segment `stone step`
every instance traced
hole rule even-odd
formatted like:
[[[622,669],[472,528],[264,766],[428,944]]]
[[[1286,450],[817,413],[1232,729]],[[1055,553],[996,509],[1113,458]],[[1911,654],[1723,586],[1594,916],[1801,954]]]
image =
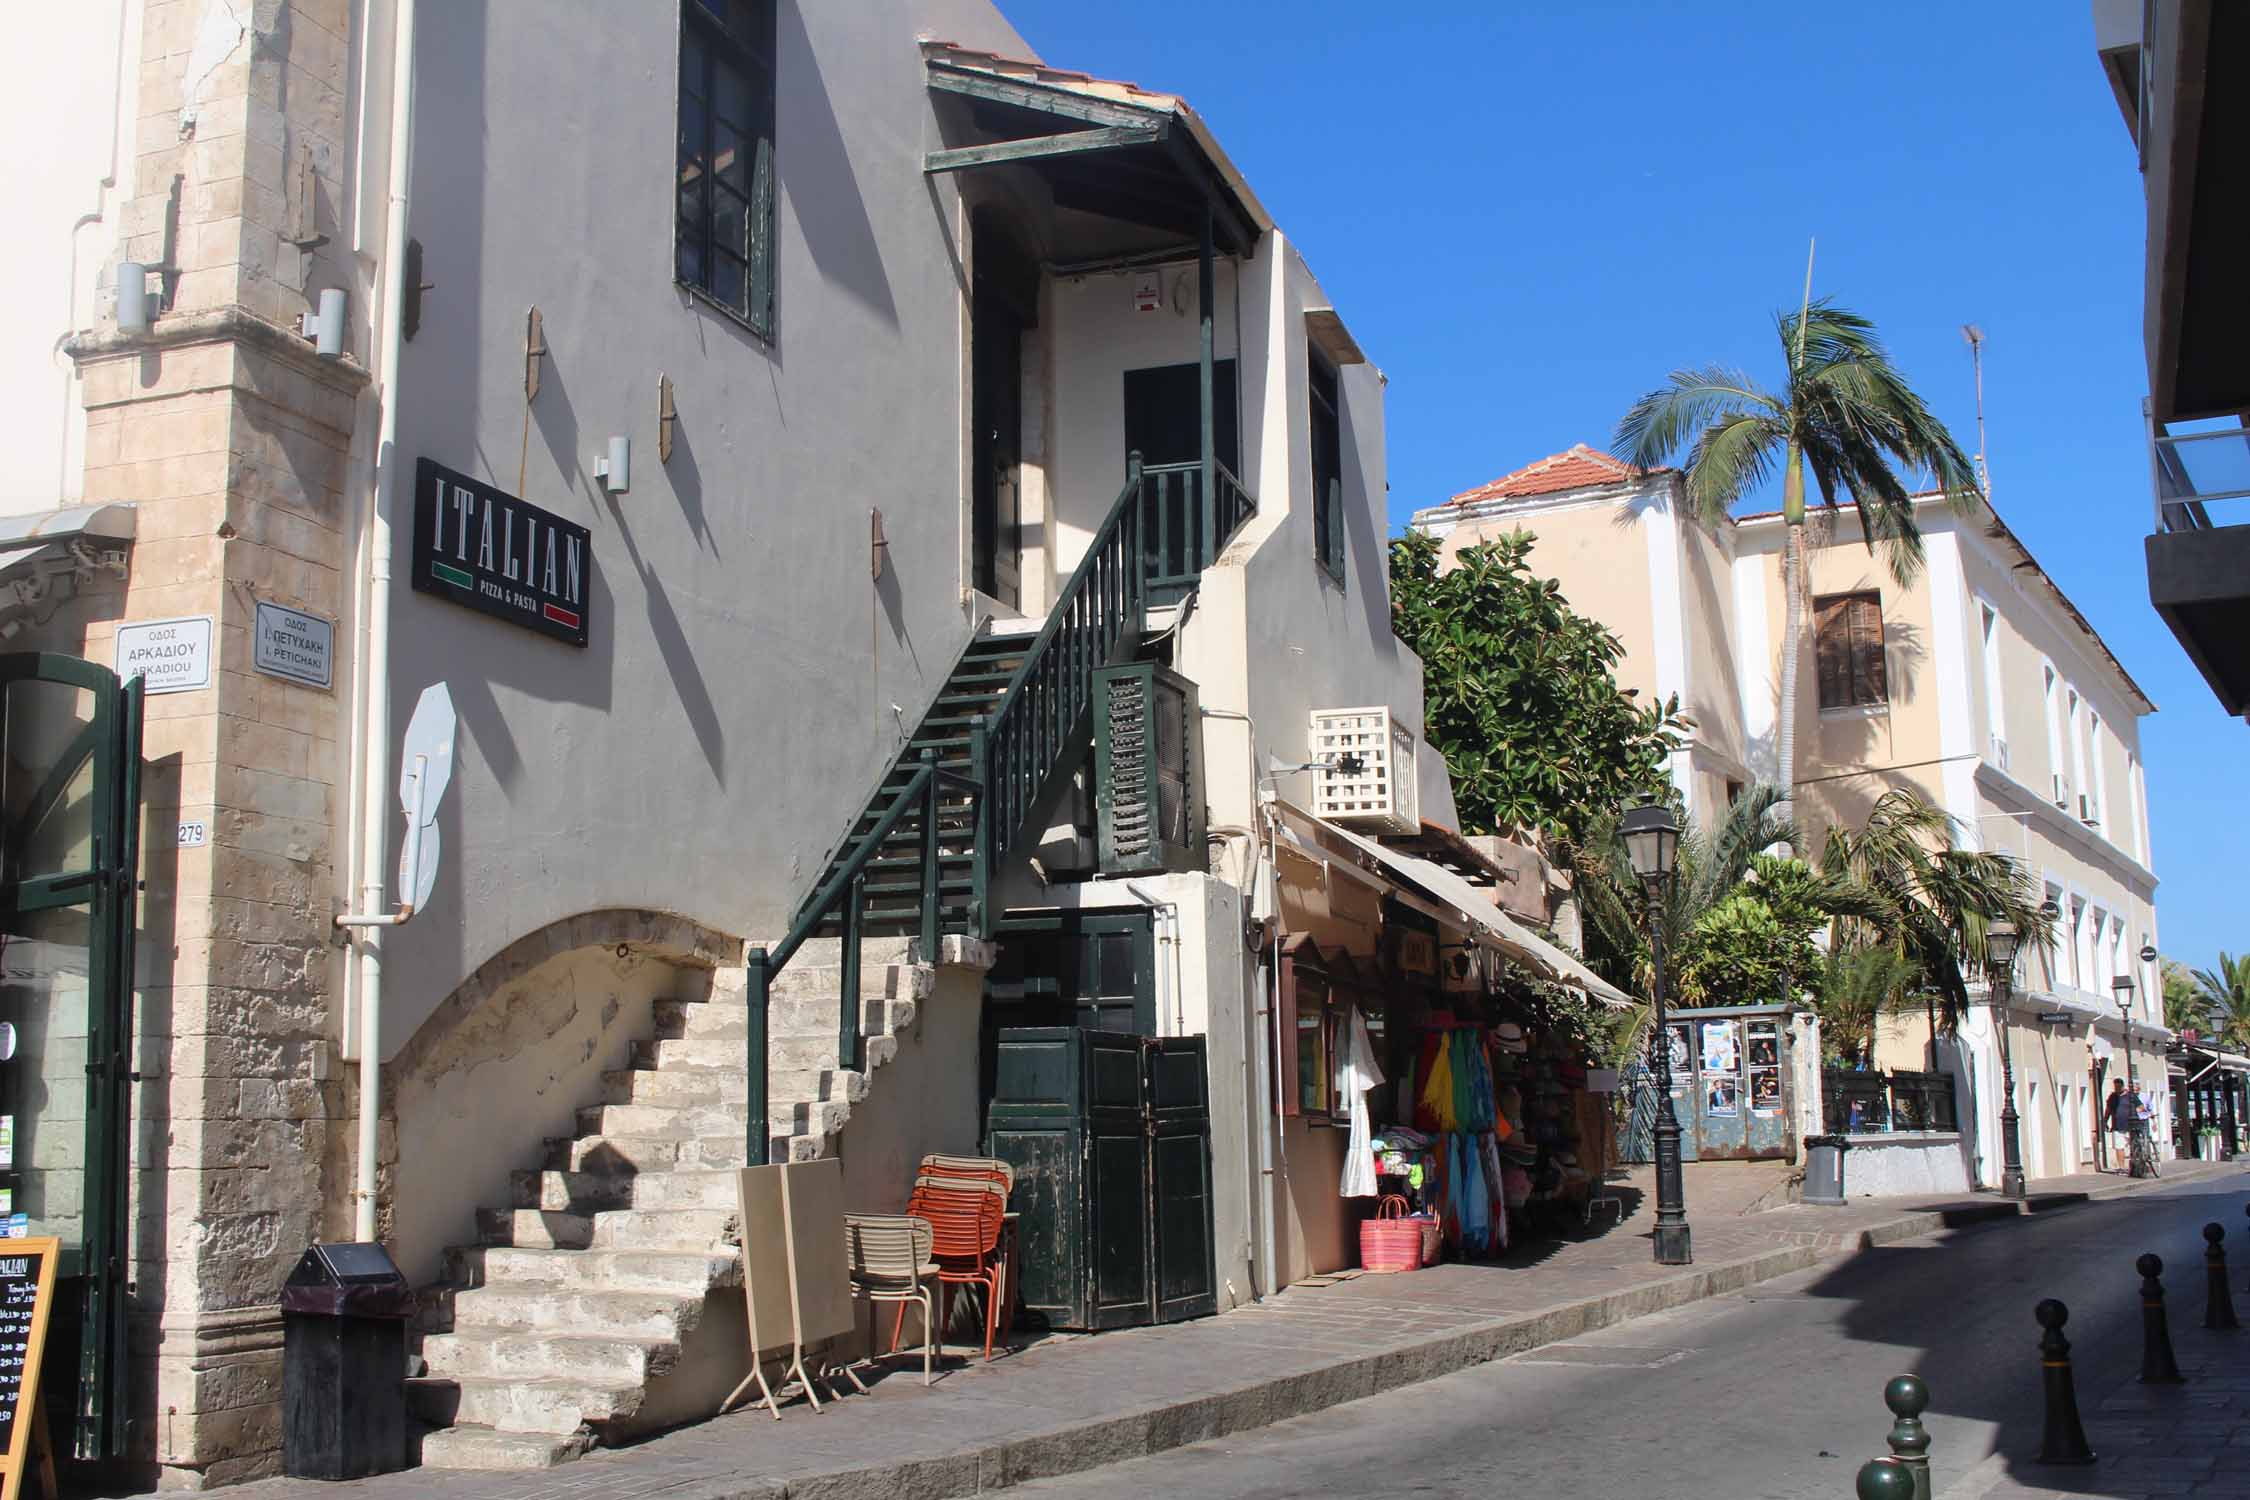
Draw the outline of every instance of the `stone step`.
[[[785,1035],[776,1033],[769,1042],[769,1074],[836,1070],[839,1062],[838,1038],[830,1034]],[[863,1038],[863,1071],[872,1071],[889,1063],[896,1056],[898,1041],[895,1036],[870,1034]],[[769,1097],[775,1096],[769,1085]]]
[[[638,1068],[608,1071],[602,1075],[609,1103],[739,1111],[748,1097],[748,1079],[742,1072],[702,1068],[680,1070]],[[865,1073],[825,1068],[772,1070],[767,1077],[768,1102],[779,1105],[825,1100],[857,1101],[867,1094]]]
[[[581,1287],[534,1282],[457,1289],[450,1298],[452,1332],[481,1328],[509,1331],[566,1329],[585,1336],[631,1337],[676,1343],[682,1332],[699,1315],[701,1298],[658,1292],[591,1292]]]
[[[591,1247],[597,1249],[702,1252],[728,1245],[735,1227],[736,1211],[730,1207],[723,1209],[631,1209],[595,1214]]]
[[[591,1215],[542,1209],[479,1209],[476,1214],[482,1245],[536,1248],[579,1248],[591,1243],[593,1224]]]
[[[592,1379],[645,1381],[666,1373],[677,1361],[680,1347],[675,1342],[494,1328],[426,1336],[422,1351],[433,1377],[535,1378],[558,1375],[580,1375]]]
[[[580,1108],[577,1116],[581,1135],[668,1137],[682,1140],[741,1135],[745,1125],[739,1110],[727,1113],[715,1109],[675,1108],[665,1106],[604,1104]]]
[[[638,1381],[615,1381],[559,1376],[534,1378],[461,1376],[454,1378],[428,1377],[406,1381],[410,1408],[425,1421],[445,1423],[466,1422],[506,1431],[568,1436],[582,1427],[633,1415],[645,1397],[645,1387]]]
[[[738,1121],[724,1134],[694,1138],[659,1137],[588,1134],[572,1138],[554,1138],[547,1143],[546,1165],[549,1170],[582,1171],[620,1175],[650,1174],[673,1170],[731,1170],[748,1164],[744,1125]]]
[[[564,1435],[498,1431],[488,1427],[457,1425],[429,1431],[421,1441],[422,1467],[471,1471],[516,1471],[546,1469],[577,1460],[592,1445],[591,1435],[582,1432]]]
[[[746,1035],[746,1007],[662,1000],[656,1002],[654,1034],[660,1040],[733,1041],[739,1054]],[[769,1008],[769,1034],[805,1032],[833,1033],[840,1024],[841,1006],[835,994],[777,999]],[[870,998],[862,1006],[862,1027],[869,1035],[910,1029],[921,1001],[913,998]]]
[[[511,1203],[517,1210],[540,1210],[587,1215],[606,1209],[633,1207],[635,1173],[549,1171],[518,1171],[511,1173]]]
[[[697,1209],[732,1211],[738,1208],[738,1182],[734,1170],[718,1171],[680,1171],[648,1175],[632,1180],[632,1205],[635,1209],[658,1211]]]
[[[551,1249],[504,1247],[458,1247],[447,1251],[449,1278],[465,1288],[537,1283],[590,1290],[649,1291],[698,1296],[717,1286],[741,1282],[739,1255],[733,1252],[609,1248]]]

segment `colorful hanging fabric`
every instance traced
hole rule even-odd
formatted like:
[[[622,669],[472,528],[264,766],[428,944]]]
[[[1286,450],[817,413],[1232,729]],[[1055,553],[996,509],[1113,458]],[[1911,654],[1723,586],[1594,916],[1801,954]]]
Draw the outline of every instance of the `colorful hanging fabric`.
[[[1422,1098],[1429,1111],[1432,1124],[1427,1127],[1438,1133],[1451,1133],[1459,1128],[1450,1046],[1441,1045],[1435,1053]],[[1417,1124],[1422,1125],[1422,1110],[1417,1108]]]
[[[1489,1251],[1491,1238],[1491,1204],[1480,1152],[1472,1136],[1460,1132],[1452,1138],[1464,1164],[1456,1198],[1461,1216],[1464,1247],[1471,1253],[1482,1254]]]

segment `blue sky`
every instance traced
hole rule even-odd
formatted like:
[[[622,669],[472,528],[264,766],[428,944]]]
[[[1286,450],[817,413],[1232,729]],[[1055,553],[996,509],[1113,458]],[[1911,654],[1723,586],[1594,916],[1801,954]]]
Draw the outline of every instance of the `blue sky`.
[[[1313,266],[1362,345],[1387,374],[1392,519],[1579,440],[1605,447],[1618,413],[1674,365],[1719,360],[1778,375],[1771,315],[1800,294],[1808,235],[1819,236],[1815,289],[1875,318],[1910,378],[1973,451],[1974,391],[1962,323],[1985,330],[1986,409],[1994,498],[2005,517],[2162,710],[2143,723],[2163,951],[2199,966],[2250,946],[2240,893],[2242,766],[2250,729],[2224,716],[2147,601],[2141,542],[2150,518],[2140,331],[2143,206],[2131,143],[2096,61],[2086,0],[1852,6],[1785,3],[1343,3],[1001,0],[1012,21],[1048,62],[1186,94]]]

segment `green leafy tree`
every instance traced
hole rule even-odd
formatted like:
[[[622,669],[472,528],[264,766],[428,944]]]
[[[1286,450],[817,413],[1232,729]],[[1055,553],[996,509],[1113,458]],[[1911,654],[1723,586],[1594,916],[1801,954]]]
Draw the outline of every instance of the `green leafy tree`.
[[[1864,945],[1850,944],[1823,954],[1812,982],[1816,1010],[1821,1019],[1823,1050],[1848,1067],[1871,1060],[1876,1028],[1882,1015],[1913,1007],[1925,976],[1921,964],[1896,947],[1878,942]]]
[[[2204,992],[2206,1009],[2216,1036],[2222,1045],[2234,1050],[2250,1050],[2250,953],[2238,958],[2221,951],[2216,969],[2195,969],[2194,978]]]
[[[1617,686],[1612,672],[1623,650],[1610,630],[1572,611],[1554,582],[1537,578],[1526,563],[1533,539],[1519,532],[1464,550],[1441,572],[1436,538],[1412,531],[1390,544],[1393,631],[1423,662],[1426,735],[1447,760],[1461,829],[1471,833],[1538,832],[1556,840],[1576,841],[1597,818],[1633,801],[1659,778],[1660,768],[1686,728],[1675,699],[1643,708]]]
[[[2212,1029],[2209,1011],[2209,997],[2189,967],[2167,957],[2161,961],[2164,1025],[2176,1032],[2190,1030],[2206,1033]]]
[[[1737,505],[1780,471],[1785,528],[1785,625],[1777,748],[1784,785],[1796,785],[1795,726],[1806,609],[1805,535],[1808,469],[1824,506],[1834,511],[1842,494],[1857,510],[1869,549],[1880,544],[1892,574],[1902,585],[1912,580],[1922,563],[1922,546],[1907,477],[1928,473],[1956,508],[1967,513],[1979,491],[1974,471],[1960,446],[1893,365],[1870,320],[1823,300],[1809,301],[1796,319],[1779,315],[1775,324],[1789,375],[1779,392],[1767,392],[1744,371],[1718,366],[1673,371],[1666,384],[1638,399],[1617,425],[1617,446],[1644,473],[1682,454],[1687,507],[1705,525],[1717,528]]]
[[[1967,977],[1982,971],[1989,924],[2004,918],[2016,926],[2025,947],[2051,941],[2053,920],[2041,910],[2039,891],[2021,862],[2005,854],[1960,850],[1953,818],[1911,792],[1898,788],[1879,798],[1859,827],[1831,827],[1820,859],[1823,871],[1852,880],[1881,899],[1882,910],[1875,918],[1840,917],[1830,937],[1833,952],[1884,945],[1895,950],[1944,1003],[1944,1024],[1951,1028],[1968,1002]]]
[[[1885,910],[1879,898],[1847,877],[1834,876],[1794,859],[1762,853],[1795,831],[1778,813],[1780,789],[1760,784],[1747,789],[1714,829],[1683,829],[1672,880],[1654,917],[1665,937],[1671,1000],[1683,1006],[1756,1003],[1794,999],[1811,983],[1820,963],[1812,935],[1842,914],[1878,918]],[[1647,939],[1646,901],[1610,814],[1595,825],[1573,855],[1573,882],[1582,915],[1588,964],[1620,987],[1644,997],[1652,993],[1653,973]]]

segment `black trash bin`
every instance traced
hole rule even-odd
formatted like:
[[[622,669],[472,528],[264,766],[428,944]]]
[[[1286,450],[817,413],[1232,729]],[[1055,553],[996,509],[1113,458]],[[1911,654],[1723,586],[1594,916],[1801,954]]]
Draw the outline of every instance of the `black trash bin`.
[[[1849,1147],[1849,1140],[1843,1135],[1816,1135],[1805,1137],[1806,1158],[1802,1200],[1805,1204],[1821,1206],[1843,1206],[1846,1202],[1844,1185],[1845,1165],[1844,1156]]]
[[[331,1243],[310,1247],[280,1292],[285,1334],[283,1384],[283,1468],[287,1476],[340,1481],[396,1471],[406,1467],[406,1329],[414,1308],[411,1287],[381,1246],[373,1243]]]

